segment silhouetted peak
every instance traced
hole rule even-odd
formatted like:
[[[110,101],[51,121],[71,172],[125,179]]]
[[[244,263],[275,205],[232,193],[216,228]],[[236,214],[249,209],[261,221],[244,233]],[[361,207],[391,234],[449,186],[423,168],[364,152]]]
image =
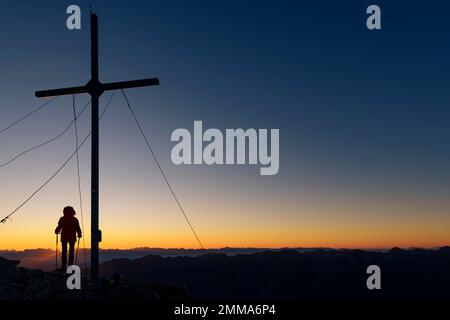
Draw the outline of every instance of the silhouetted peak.
[[[442,247],[437,250],[439,253],[450,254],[450,246],[446,246]]]
[[[0,275],[1,273],[1,272],[6,270],[7,269],[15,268],[20,262],[20,260],[8,260],[2,257],[0,257]]]
[[[429,251],[422,248],[413,248],[409,251],[412,253],[415,254],[424,255],[422,254],[427,254]]]
[[[226,254],[222,253],[206,253],[198,256],[198,258],[208,260],[220,260],[228,258],[228,256]]]
[[[136,259],[136,261],[145,262],[159,262],[163,260],[162,256],[151,254],[138,259]]]
[[[398,247],[395,247],[391,249],[388,252],[388,253],[393,254],[402,254],[406,252],[406,251]]]
[[[260,252],[255,253],[254,255],[259,256],[270,256],[270,257],[274,256],[281,257],[286,256],[284,257],[293,256],[297,256],[301,255],[301,253],[294,249],[283,249],[281,250],[267,250]],[[252,256],[250,255],[242,254],[242,256]]]
[[[363,255],[368,253],[369,252],[359,249],[354,249],[350,250],[350,253],[354,255]]]

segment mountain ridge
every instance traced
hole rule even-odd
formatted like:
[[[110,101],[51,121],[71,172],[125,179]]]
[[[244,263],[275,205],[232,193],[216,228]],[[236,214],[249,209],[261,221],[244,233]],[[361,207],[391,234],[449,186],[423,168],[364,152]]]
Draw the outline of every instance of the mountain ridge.
[[[443,247],[437,250],[406,250],[395,248],[386,252],[374,252],[350,249],[346,250],[320,250],[301,253],[296,250],[264,251],[251,254],[238,254],[233,256],[211,253],[193,257],[182,256],[176,257],[163,257],[150,255],[136,259],[111,260],[101,264],[101,273],[106,278],[117,272],[127,279],[155,282],[184,282],[191,297],[202,299],[416,299],[450,299],[450,247]],[[367,290],[366,281],[369,276],[366,272],[368,266],[375,264],[381,267],[382,290]]]

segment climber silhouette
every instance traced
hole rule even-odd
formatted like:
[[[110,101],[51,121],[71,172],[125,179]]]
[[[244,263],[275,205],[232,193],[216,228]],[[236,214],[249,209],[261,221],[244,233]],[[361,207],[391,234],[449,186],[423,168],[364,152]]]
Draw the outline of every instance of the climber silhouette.
[[[61,267],[62,270],[66,270],[67,264],[67,244],[69,244],[69,265],[73,265],[74,259],[74,250],[76,241],[76,237],[78,234],[78,238],[82,238],[82,234],[78,219],[75,216],[75,212],[74,208],[70,206],[66,206],[63,210],[63,216],[59,220],[58,225],[55,230],[55,234],[61,233],[62,252],[61,259],[62,260]]]

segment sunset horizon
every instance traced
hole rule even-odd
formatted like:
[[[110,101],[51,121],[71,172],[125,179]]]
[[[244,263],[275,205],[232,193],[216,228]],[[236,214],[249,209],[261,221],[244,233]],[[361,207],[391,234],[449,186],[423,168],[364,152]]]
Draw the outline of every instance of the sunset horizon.
[[[259,247],[208,247],[203,249],[199,248],[179,247],[138,247],[120,248],[116,247],[104,248],[100,248],[100,251],[105,250],[143,250],[147,249],[178,250],[195,250],[202,251],[226,249],[265,249],[269,250],[290,249],[304,249],[308,250],[319,249],[346,250],[346,249],[353,250],[389,250],[394,248],[398,248],[406,250],[411,249],[425,249],[430,250],[437,249],[450,246],[449,244],[442,244],[444,245],[426,246],[398,246],[396,245],[384,247],[375,246],[371,247],[363,247],[359,246],[353,247],[328,247],[320,246],[304,247],[300,246],[274,247],[265,247],[267,246]],[[55,249],[50,247],[39,247],[31,248],[25,247],[27,248],[1,248],[0,251],[15,251],[38,250],[50,250],[55,251]],[[86,249],[88,251],[91,249],[87,246]],[[82,247],[80,250],[84,250]]]
[[[201,250],[236,249],[266,249],[270,250],[281,249],[317,249],[321,248],[328,249],[345,249],[376,250],[388,250],[393,248],[408,249],[433,249],[450,246],[449,242],[442,241],[430,242],[413,242],[409,241],[397,242],[387,242],[352,244],[349,242],[342,242],[342,244],[329,242],[301,243],[272,244],[254,242],[253,246],[245,243],[240,244],[236,243],[232,245],[224,244],[217,244],[201,248],[198,246],[191,246],[171,245],[165,246],[156,244],[152,245],[142,244],[128,246],[124,245],[120,246],[115,245],[107,246],[101,246],[99,250],[133,250],[152,249],[175,250]],[[0,250],[14,250],[18,251],[29,250],[45,250],[50,249],[54,251],[54,242],[47,241],[48,245],[34,246],[36,247],[26,246],[18,246],[12,247],[4,246],[0,246]],[[84,249],[81,240],[80,242],[80,249]],[[90,251],[90,246],[86,245],[85,249]]]

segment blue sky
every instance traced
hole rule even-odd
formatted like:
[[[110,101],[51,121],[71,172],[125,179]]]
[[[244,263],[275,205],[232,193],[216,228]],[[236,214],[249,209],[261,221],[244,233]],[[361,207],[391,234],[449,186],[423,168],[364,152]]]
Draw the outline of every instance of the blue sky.
[[[35,90],[84,84],[89,79],[89,3],[100,18],[100,74],[103,82],[158,76],[161,82],[159,87],[129,90],[128,95],[168,175],[185,200],[194,208],[192,214],[203,233],[214,233],[214,204],[220,203],[224,211],[259,219],[264,202],[258,200],[261,194],[268,194],[271,205],[283,213],[283,224],[301,224],[297,233],[304,234],[305,221],[313,221],[308,230],[315,230],[325,221],[374,221],[380,228],[390,216],[353,208],[353,203],[368,201],[374,205],[386,200],[402,225],[413,230],[408,221],[430,221],[430,228],[442,221],[450,189],[450,127],[450,89],[450,23],[447,17],[449,6],[445,1],[376,1],[382,11],[382,31],[368,31],[365,26],[367,1],[322,1],[303,3],[299,1],[125,1],[43,1],[39,3],[10,1],[4,4],[0,17],[0,50],[1,90],[0,129],[42,102],[33,97]],[[202,120],[205,128],[280,128],[280,172],[274,177],[259,177],[259,166],[177,167],[170,162],[170,133],[177,128],[192,128],[193,120]],[[113,201],[120,192],[136,194],[136,202],[142,205],[147,193],[167,191],[129,115],[121,96],[117,94],[101,126],[101,152],[104,201],[114,208],[121,206]],[[69,134],[59,142],[0,171],[3,209],[8,211],[52,172],[73,149],[73,137]],[[28,121],[0,136],[1,159],[5,160],[24,148],[53,135],[71,120],[71,97],[61,98]],[[43,195],[41,211],[57,189],[67,195],[47,209],[52,213],[73,197],[73,171],[72,167]],[[70,31],[65,28],[65,7],[77,3],[82,9],[82,31]],[[86,206],[88,213],[89,145],[81,153]],[[244,191],[253,195],[241,211],[226,204],[236,196],[241,197]],[[336,213],[333,209],[336,198],[358,213]],[[89,131],[89,112],[80,121],[82,137]],[[295,203],[301,194],[313,209],[300,209],[304,203]],[[262,218],[269,226],[274,217],[268,212]],[[81,95],[77,100],[79,109],[89,98]],[[328,209],[314,207],[322,201],[331,203]],[[204,200],[203,214],[195,213],[205,197],[213,200]],[[409,207],[417,202],[418,213],[410,213]],[[430,200],[441,207],[435,210],[427,205]],[[265,224],[254,232],[266,233]],[[439,236],[448,243],[449,233]],[[161,215],[156,221],[168,224]],[[34,211],[31,203],[24,212]],[[161,201],[157,194],[150,200]],[[103,104],[110,93],[104,93]],[[397,210],[396,204],[407,206]],[[119,183],[124,189],[114,189]]]

